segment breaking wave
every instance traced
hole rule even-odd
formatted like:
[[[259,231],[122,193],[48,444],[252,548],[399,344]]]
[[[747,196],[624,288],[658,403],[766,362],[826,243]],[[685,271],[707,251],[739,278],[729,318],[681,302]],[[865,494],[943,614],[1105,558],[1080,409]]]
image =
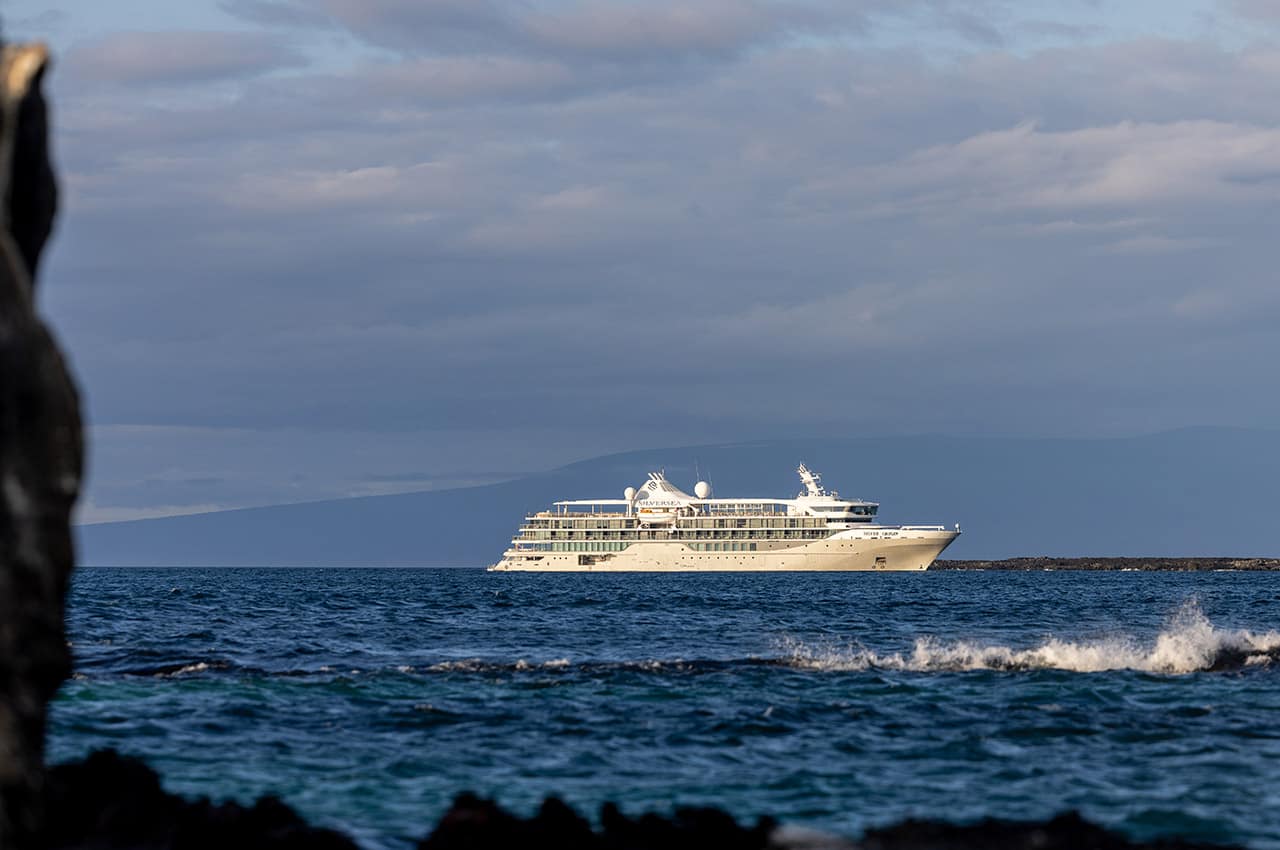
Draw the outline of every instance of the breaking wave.
[[[1081,672],[1128,670],[1165,674],[1230,671],[1280,662],[1280,632],[1261,633],[1216,628],[1194,601],[1185,603],[1172,617],[1151,646],[1128,637],[1088,641],[1072,641],[1051,637],[1035,648],[1021,649],[962,640],[946,641],[931,637],[918,638],[909,653],[882,653],[856,646],[809,645],[789,638],[781,643],[789,664],[804,669],[846,671],[877,669],[934,672],[985,670],[1013,671],[1047,669]]]
[[[1086,640],[1069,640],[1051,636],[1029,649],[978,641],[921,636],[908,651],[880,651],[854,643],[808,642],[794,638],[781,638],[772,653],[733,658],[593,659],[550,658],[545,660],[470,658],[371,667],[346,664],[268,669],[235,663],[225,658],[185,659],[94,670],[92,666],[77,671],[77,679],[94,678],[98,674],[174,678],[218,676],[349,678],[386,675],[435,676],[477,675],[578,677],[607,676],[621,674],[706,675],[757,666],[823,672],[878,670],[930,673],[938,672],[1059,670],[1084,673],[1125,670],[1164,674],[1235,671],[1280,666],[1280,633],[1217,628],[1193,600],[1180,607],[1150,643],[1126,636]]]

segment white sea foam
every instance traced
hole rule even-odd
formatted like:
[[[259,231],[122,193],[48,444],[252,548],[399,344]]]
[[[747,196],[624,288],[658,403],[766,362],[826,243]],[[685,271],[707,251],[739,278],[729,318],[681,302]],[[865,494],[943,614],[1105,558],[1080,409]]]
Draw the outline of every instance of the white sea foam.
[[[1151,645],[1127,637],[1102,639],[1095,641],[1073,641],[1052,637],[1028,650],[964,640],[947,641],[928,636],[916,639],[912,651],[881,653],[859,646],[813,645],[792,639],[783,640],[781,647],[788,663],[801,668],[838,671],[843,670],[888,669],[927,672],[981,670],[1015,670],[1054,669],[1081,672],[1132,670],[1166,674],[1177,674],[1280,663],[1280,632],[1257,633],[1246,631],[1215,628],[1193,600],[1180,607]]]
[[[517,659],[511,662],[499,661],[490,661],[475,658],[440,662],[424,668],[429,672],[525,672],[533,670],[551,670],[567,668],[572,664],[568,658],[551,659],[539,662],[530,662],[525,659]]]
[[[204,672],[210,669],[210,664],[203,662],[185,665],[165,675],[176,676],[193,673]]]

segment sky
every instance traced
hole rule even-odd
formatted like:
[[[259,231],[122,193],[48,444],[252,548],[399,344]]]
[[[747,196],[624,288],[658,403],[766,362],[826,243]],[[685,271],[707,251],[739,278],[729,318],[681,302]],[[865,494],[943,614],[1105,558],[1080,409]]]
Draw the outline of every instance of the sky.
[[[40,307],[65,345],[87,399],[92,473],[79,517],[86,522],[486,483],[617,450],[788,437],[921,434],[1104,437],[1209,425],[1280,429],[1277,251],[1280,206],[1280,0],[701,0],[187,0],[9,0],[0,5],[5,38],[47,40],[57,61],[48,81],[64,207],[42,274]]]

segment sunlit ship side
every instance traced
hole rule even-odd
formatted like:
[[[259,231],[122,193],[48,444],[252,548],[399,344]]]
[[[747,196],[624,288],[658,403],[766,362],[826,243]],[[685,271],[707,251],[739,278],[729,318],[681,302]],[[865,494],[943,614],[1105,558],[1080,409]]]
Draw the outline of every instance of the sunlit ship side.
[[[510,547],[490,571],[555,571],[578,572],[631,571],[902,571],[926,569],[961,532],[934,525],[882,526],[875,521],[879,505],[870,501],[840,499],[838,493],[825,491],[819,476],[801,464],[797,470],[806,489],[793,499],[712,499],[709,484],[699,481],[692,496],[669,483],[662,472],[653,472],[639,489],[627,487],[623,499],[559,501],[549,510],[527,516]]]

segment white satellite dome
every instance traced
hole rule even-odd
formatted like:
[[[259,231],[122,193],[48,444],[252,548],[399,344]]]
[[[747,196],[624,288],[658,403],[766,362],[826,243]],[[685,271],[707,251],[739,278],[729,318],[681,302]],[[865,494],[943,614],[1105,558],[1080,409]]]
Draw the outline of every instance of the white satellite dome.
[[[624,491],[624,499],[629,502],[634,501],[637,492],[634,487],[627,487]]]
[[[695,484],[694,493],[698,499],[707,499],[711,493],[711,486],[705,481],[699,481]]]

